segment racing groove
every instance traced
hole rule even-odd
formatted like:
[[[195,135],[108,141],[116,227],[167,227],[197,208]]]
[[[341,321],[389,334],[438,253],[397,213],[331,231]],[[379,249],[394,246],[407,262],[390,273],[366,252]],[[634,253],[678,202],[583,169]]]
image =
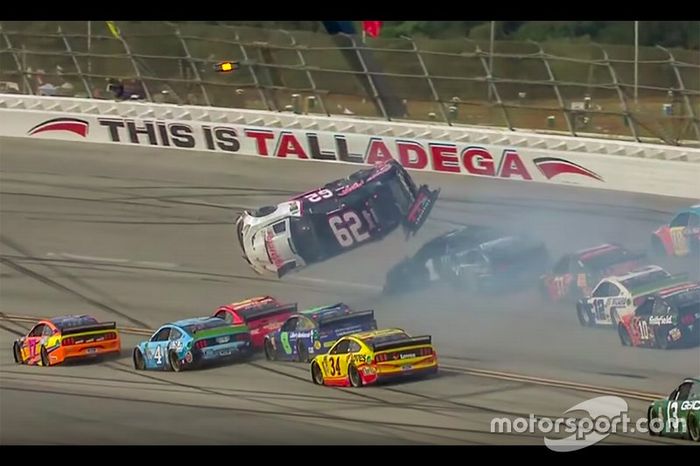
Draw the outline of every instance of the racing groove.
[[[532,290],[504,296],[465,296],[443,287],[389,299],[379,295],[384,273],[403,256],[413,253],[425,240],[460,223],[479,223],[531,231],[546,240],[552,255],[604,241],[617,241],[633,248],[646,248],[651,230],[668,219],[673,210],[692,201],[450,176],[415,175],[418,181],[442,187],[441,199],[423,230],[407,243],[399,234],[281,280],[256,276],[239,255],[231,222],[239,209],[274,202],[353,171],[354,167],[195,153],[166,153],[143,148],[87,150],[88,145],[0,139],[0,313],[38,316],[84,311],[126,326],[153,328],[166,321],[211,312],[218,305],[254,295],[269,294],[307,306],[343,301],[357,308],[374,308],[380,326],[399,326],[414,334],[431,333],[441,357],[449,365],[508,371],[648,392],[668,393],[682,377],[700,373],[700,350],[694,348],[664,352],[621,347],[613,331],[581,329],[570,306],[544,304]],[[575,404],[595,395],[516,382],[485,379],[448,371],[436,378],[357,390],[323,388],[312,385],[305,365],[254,361],[177,374],[133,371],[129,354],[138,337],[124,336],[124,355],[118,360],[50,368],[16,366],[11,362],[11,340],[27,326],[0,320],[0,415],[1,443],[206,443],[542,443],[542,434],[490,434],[489,423],[494,416],[537,414],[555,418]],[[697,264],[676,260],[664,262],[670,270],[697,273]],[[651,438],[639,434],[610,436],[612,442],[650,442]],[[644,415],[645,403],[629,400],[632,418]]]

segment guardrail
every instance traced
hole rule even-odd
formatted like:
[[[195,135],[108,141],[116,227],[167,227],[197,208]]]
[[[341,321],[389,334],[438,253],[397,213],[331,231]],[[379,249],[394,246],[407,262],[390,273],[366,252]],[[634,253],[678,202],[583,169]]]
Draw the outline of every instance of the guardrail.
[[[514,182],[531,182],[700,199],[700,149],[638,144],[622,141],[593,140],[478,128],[454,127],[273,112],[127,102],[121,103],[82,99],[0,95],[0,136],[76,141],[85,143],[156,147],[172,150],[195,150],[263,157],[270,159],[296,159],[304,161],[370,164],[394,158],[407,168],[419,171],[485,177]]]
[[[15,80],[23,93],[38,93],[37,82],[62,81],[89,98],[104,90],[104,79],[112,77],[136,79],[148,100],[169,99],[173,102],[277,111],[306,102],[310,112],[403,119],[503,127],[513,130],[530,128],[573,135],[607,137],[617,133],[637,142],[648,141],[700,146],[700,58],[691,51],[644,47],[640,48],[638,99],[633,99],[633,47],[583,44],[497,42],[492,55],[483,42],[464,40],[370,39],[365,44],[350,36],[187,23],[178,24],[117,22],[122,32],[117,38],[108,32],[103,22],[94,21],[90,36],[84,22],[2,23],[0,27],[0,77]],[[382,82],[403,105],[406,113],[392,116],[379,97],[378,86]],[[219,60],[239,60],[242,68],[229,76],[215,73],[211,67]]]

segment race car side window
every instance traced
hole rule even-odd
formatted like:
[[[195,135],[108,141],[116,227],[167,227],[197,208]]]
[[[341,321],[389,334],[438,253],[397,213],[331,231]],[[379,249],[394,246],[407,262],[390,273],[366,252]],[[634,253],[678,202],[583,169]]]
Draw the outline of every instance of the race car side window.
[[[49,336],[53,335],[53,331],[49,325],[44,325],[44,328],[42,332],[42,336]]]
[[[221,310],[215,314],[216,317],[224,320],[228,323],[232,323],[233,322],[233,318],[232,314],[224,310]]]
[[[608,291],[610,283],[608,282],[603,282],[597,287],[592,296],[595,297],[604,297],[609,296]]]
[[[677,401],[683,401],[688,399],[688,395],[689,395],[692,384],[689,382],[685,382],[680,385],[678,389],[678,394],[676,398]]]
[[[700,215],[692,214],[689,215],[688,226],[688,227],[693,228],[699,227],[700,225]]]
[[[46,326],[45,324],[40,324],[33,328],[32,330],[29,334],[30,337],[37,337],[42,335],[43,331]]]
[[[172,341],[173,340],[177,340],[181,338],[182,337],[182,333],[177,329],[173,328],[171,330],[169,339]]]
[[[569,272],[570,257],[568,256],[563,256],[557,263],[554,267],[552,272],[556,275],[563,275]]]
[[[611,283],[609,283],[608,294],[605,296],[620,296],[622,293],[621,289],[615,285]]]
[[[342,340],[337,344],[335,346],[330,352],[330,354],[345,354],[349,352],[350,344],[351,340],[345,339],[346,340]]]
[[[290,317],[285,323],[280,330],[284,331],[289,332],[296,330],[297,324],[297,323],[299,319],[298,317]]]
[[[285,232],[286,230],[286,221],[282,221],[274,224],[272,228],[275,234],[280,234]]]
[[[652,299],[647,299],[636,309],[635,314],[638,316],[647,316],[651,315],[653,306],[654,306],[654,300]]]
[[[687,226],[689,221],[689,213],[685,212],[687,213],[682,213],[678,215],[674,218],[670,224],[670,227],[674,227]]]
[[[652,311],[654,315],[665,315],[669,314],[670,310],[670,306],[664,300],[660,299],[655,299],[654,302],[653,311]]]
[[[167,341],[170,333],[170,327],[167,327],[160,329],[151,339],[152,342],[165,341]]]
[[[348,351],[350,353],[356,353],[361,351],[361,347],[358,343],[354,341],[350,341],[350,343]]]
[[[303,331],[307,331],[312,330],[315,328],[315,324],[309,319],[300,317],[296,326],[297,330]]]
[[[690,390],[688,397],[688,399],[693,400],[700,400],[700,382],[694,382]]]

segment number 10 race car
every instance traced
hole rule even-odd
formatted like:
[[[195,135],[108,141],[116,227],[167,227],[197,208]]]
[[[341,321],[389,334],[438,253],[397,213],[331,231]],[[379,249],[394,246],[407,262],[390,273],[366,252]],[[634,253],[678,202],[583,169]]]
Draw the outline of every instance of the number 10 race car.
[[[373,241],[382,239],[401,225],[407,236],[415,232],[423,225],[439,195],[439,190],[432,191],[425,185],[417,187],[406,170],[395,160],[353,173],[347,178],[331,182],[322,187],[295,197],[276,206],[266,206],[253,211],[245,211],[237,220],[237,236],[244,258],[258,274],[274,273],[280,278],[289,272],[336,256]]]

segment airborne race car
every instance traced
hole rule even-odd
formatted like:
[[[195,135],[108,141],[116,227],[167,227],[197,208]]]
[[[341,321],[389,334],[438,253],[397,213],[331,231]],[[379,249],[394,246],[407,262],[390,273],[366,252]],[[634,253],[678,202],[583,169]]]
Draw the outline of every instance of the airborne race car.
[[[417,231],[426,220],[439,194],[439,190],[432,191],[425,185],[417,187],[406,170],[397,162],[393,160],[354,173],[347,178],[334,181],[275,206],[266,206],[253,211],[245,211],[236,221],[238,239],[243,256],[258,274],[274,273],[280,278],[290,272],[329,259],[373,241],[381,240],[401,224],[407,236]]]

